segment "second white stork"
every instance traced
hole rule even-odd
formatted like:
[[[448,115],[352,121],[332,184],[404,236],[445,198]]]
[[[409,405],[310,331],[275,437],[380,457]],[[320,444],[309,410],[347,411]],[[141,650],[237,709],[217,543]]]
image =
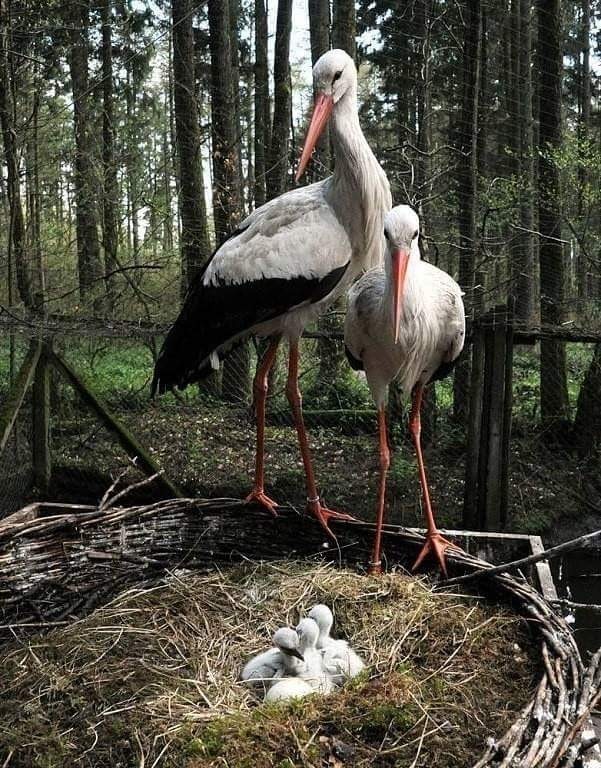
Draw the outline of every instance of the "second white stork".
[[[385,411],[388,386],[393,380],[399,380],[404,393],[413,397],[409,425],[415,448],[427,527],[426,542],[414,565],[415,570],[429,553],[433,553],[446,576],[445,550],[451,545],[440,533],[435,522],[422,454],[420,413],[424,386],[449,374],[463,347],[465,334],[465,314],[460,287],[447,273],[428,263],[421,261],[418,242],[419,230],[419,217],[409,206],[401,205],[391,210],[384,219],[386,250],[383,268],[370,270],[351,288],[345,324],[345,343],[348,358],[354,369],[364,369],[378,412],[380,460],[380,477],[375,536],[369,572],[379,573],[381,569],[381,532],[384,516],[386,477],[390,462]]]
[[[290,345],[287,393],[298,434],[306,478],[308,509],[329,532],[328,520],[333,517],[349,517],[325,508],[319,498],[304,424],[298,383],[299,341],[304,327],[347,290],[354,279],[365,269],[377,264],[381,257],[383,216],[392,206],[389,185],[359,126],[357,102],[357,72],[352,59],[341,49],[325,53],[314,65],[313,76],[317,97],[297,175],[302,175],[318,139],[329,120],[336,159],[335,170],[329,179],[282,194],[251,213],[213,255],[190,288],[179,316],[166,338],[156,364],[152,389],[160,393],[175,387],[182,388],[206,375],[235,344],[251,334],[270,337],[270,344],[257,369],[254,385],[257,426],[255,481],[247,500],[257,502],[275,514],[276,503],[264,491],[264,447],[265,407],[269,375],[280,340],[284,337]]]

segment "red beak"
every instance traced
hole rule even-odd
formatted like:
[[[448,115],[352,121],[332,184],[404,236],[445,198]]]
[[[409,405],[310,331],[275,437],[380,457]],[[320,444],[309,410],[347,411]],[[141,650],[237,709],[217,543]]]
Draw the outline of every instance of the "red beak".
[[[323,93],[319,93],[315,100],[314,109],[297,171],[294,180],[298,181],[304,172],[317,142],[327,123],[331,115],[333,107],[333,99],[331,95],[327,95]]]
[[[395,249],[392,254],[393,298],[394,343],[397,343],[399,337],[402,300],[407,269],[410,255],[409,252],[401,249]]]

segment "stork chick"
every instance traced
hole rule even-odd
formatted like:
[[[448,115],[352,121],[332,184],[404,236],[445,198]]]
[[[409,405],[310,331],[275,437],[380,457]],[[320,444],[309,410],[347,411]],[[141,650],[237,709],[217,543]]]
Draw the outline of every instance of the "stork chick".
[[[464,345],[465,329],[465,314],[460,287],[447,273],[428,263],[421,261],[418,242],[419,218],[413,209],[404,204],[391,209],[384,219],[385,255],[383,267],[370,270],[350,289],[348,309],[345,321],[345,343],[348,360],[355,370],[364,369],[378,413],[380,460],[380,477],[375,535],[370,566],[370,573],[379,573],[381,569],[381,532],[384,516],[386,477],[390,462],[385,411],[389,383],[398,380],[405,395],[413,397],[409,425],[415,448],[427,527],[426,541],[413,567],[414,571],[430,553],[436,557],[442,571],[446,577],[445,551],[451,544],[438,531],[433,514],[421,447],[421,428],[420,413],[424,388],[428,383],[446,376],[452,369]]]

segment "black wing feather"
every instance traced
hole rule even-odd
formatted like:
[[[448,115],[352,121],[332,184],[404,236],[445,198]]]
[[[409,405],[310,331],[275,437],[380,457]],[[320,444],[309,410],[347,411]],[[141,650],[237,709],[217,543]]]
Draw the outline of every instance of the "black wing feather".
[[[345,353],[348,361],[352,369],[359,371],[360,370],[365,370],[363,362],[359,359],[354,356],[346,344],[345,347]]]
[[[204,269],[189,290],[180,314],[166,337],[156,364],[151,388],[153,394],[162,393],[175,387],[182,388],[202,378],[210,372],[210,357],[212,352],[250,332],[254,326],[282,315],[292,308],[306,302],[315,303],[328,295],[342,278],[349,264],[334,270],[324,277],[269,278],[237,284],[222,281],[216,285],[203,285]]]

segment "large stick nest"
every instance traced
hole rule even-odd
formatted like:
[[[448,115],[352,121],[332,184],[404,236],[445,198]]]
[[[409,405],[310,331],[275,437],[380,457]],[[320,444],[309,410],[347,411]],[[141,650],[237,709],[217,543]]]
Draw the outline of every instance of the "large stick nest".
[[[117,507],[122,498],[106,498],[98,509],[84,508],[53,514],[57,510],[25,510],[0,525],[0,596],[3,618],[2,631],[6,637],[24,637],[34,629],[69,621],[85,614],[130,584],[155,579],[160,574],[181,566],[207,572],[248,559],[277,560],[315,555],[351,569],[365,562],[373,528],[366,524],[337,524],[338,548],[324,546],[323,534],[314,523],[287,510],[276,521],[233,500],[170,500],[146,506]],[[574,766],[587,744],[581,733],[591,709],[601,697],[601,670],[598,653],[585,670],[573,637],[565,622],[524,578],[501,574],[486,575],[487,564],[464,553],[448,553],[453,576],[482,569],[478,587],[496,600],[506,601],[528,621],[540,647],[541,677],[534,694],[504,736],[489,739],[484,754],[474,766],[515,766],[549,768]],[[389,566],[408,566],[422,540],[417,534],[389,526],[383,539]]]

